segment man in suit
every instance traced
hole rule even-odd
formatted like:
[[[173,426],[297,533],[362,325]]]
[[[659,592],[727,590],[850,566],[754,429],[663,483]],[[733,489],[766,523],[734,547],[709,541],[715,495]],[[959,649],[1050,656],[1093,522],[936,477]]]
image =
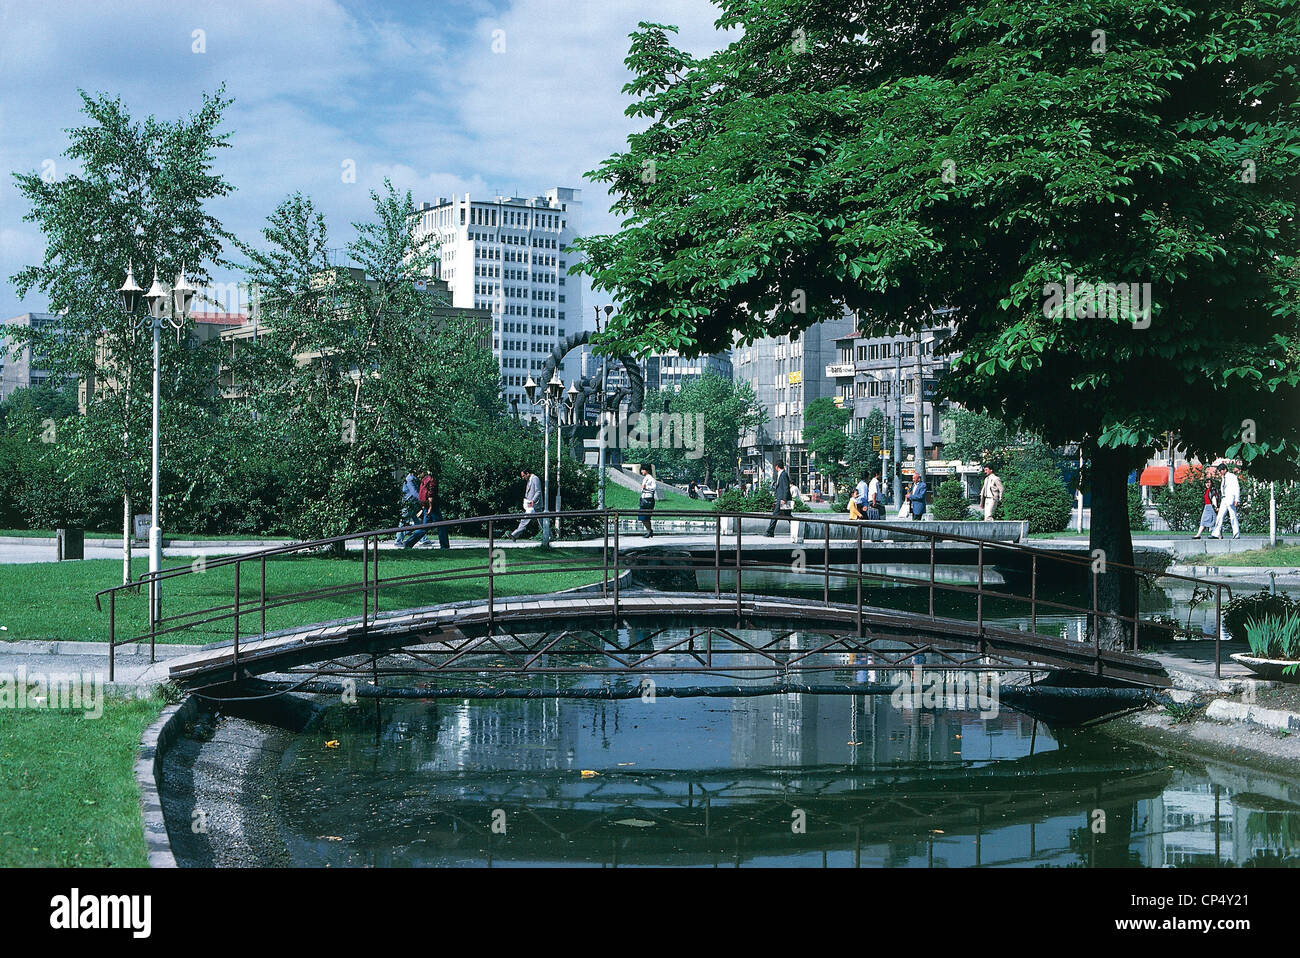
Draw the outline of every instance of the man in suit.
[[[790,492],[790,480],[783,461],[777,461],[775,465],[776,473],[773,490],[775,498],[773,510],[773,517],[765,534],[766,537],[774,537],[778,518],[783,515],[788,519],[793,504],[789,502]]]
[[[507,536],[512,540],[517,541],[528,528],[533,520],[529,516],[535,512],[542,496],[541,483],[539,477],[526,467],[520,470],[520,476],[526,483],[523,501],[523,508],[525,515],[515,530]]]
[[[999,505],[1004,495],[1003,483],[990,464],[985,464],[983,468],[985,478],[980,489],[980,505],[985,521],[992,521]]]

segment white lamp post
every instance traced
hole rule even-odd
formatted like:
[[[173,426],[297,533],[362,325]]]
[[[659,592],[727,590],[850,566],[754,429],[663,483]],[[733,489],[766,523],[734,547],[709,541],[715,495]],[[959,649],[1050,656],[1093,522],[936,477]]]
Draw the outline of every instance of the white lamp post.
[[[598,508],[603,511],[605,507],[606,465],[607,423],[605,413],[608,400],[607,393],[607,356],[602,354],[601,398],[598,409],[599,440],[598,457]],[[594,305],[597,335],[601,332],[601,317],[602,307]],[[615,308],[611,304],[603,307],[607,323]]]
[[[159,519],[160,400],[160,346],[161,332],[164,321],[179,331],[188,315],[196,290],[185,280],[183,265],[170,291],[172,309],[168,315],[168,292],[159,281],[156,268],[151,286],[142,296],[148,302],[149,316],[138,321],[141,328],[147,324],[152,330],[153,342],[153,385],[151,479],[151,513],[149,559],[149,572],[154,573],[160,572],[162,556],[162,532]],[[130,264],[126,279],[119,291],[122,309],[133,318],[143,293],[134,278]],[[151,619],[156,620],[160,615],[161,598],[156,582],[151,582],[150,591]]]
[[[558,372],[553,372],[553,376],[544,389],[539,394],[537,385],[529,375],[524,387],[530,405],[541,405],[543,413],[544,433],[543,512],[548,511],[550,500],[549,490],[550,468],[549,443],[549,428],[552,409],[557,408],[563,394],[563,385],[558,376]],[[541,541],[548,544],[551,539],[549,519],[541,519]]]

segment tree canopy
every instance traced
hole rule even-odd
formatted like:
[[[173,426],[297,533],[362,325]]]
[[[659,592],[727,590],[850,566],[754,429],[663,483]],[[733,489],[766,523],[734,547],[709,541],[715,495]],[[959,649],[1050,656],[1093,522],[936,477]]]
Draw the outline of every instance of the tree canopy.
[[[626,219],[620,232],[583,241],[592,283],[621,297],[610,348],[668,347],[706,352],[729,346],[733,336],[781,335],[856,308],[868,329],[916,328],[933,305],[957,307],[949,394],[976,410],[1005,411],[1056,443],[1088,435],[1104,445],[1144,448],[1174,422],[1192,447],[1255,457],[1294,450],[1300,346],[1295,258],[1300,149],[1296,65],[1300,44],[1300,13],[1293,0],[1262,0],[1246,12],[1232,2],[1088,2],[1049,5],[1029,0],[913,4],[875,0],[718,0],[720,26],[744,29],[726,49],[699,60],[671,46],[672,27],[645,23],[632,37],[628,113],[649,123],[591,177],[610,186]],[[1131,308],[1093,317],[1084,306],[1045,316],[1046,287],[1073,278],[1084,283],[1151,283],[1150,325]],[[1245,420],[1259,427],[1243,442]]]
[[[675,27],[644,22],[631,38],[628,114],[647,123],[590,177],[609,186],[624,220],[618,233],[585,239],[583,271],[622,302],[605,348],[713,351],[745,338],[791,333],[852,308],[869,335],[918,330],[940,306],[955,309],[945,351],[958,354],[943,389],[966,407],[1021,421],[1052,444],[1084,440],[1093,495],[1092,542],[1118,564],[1132,560],[1123,481],[1165,429],[1176,429],[1190,452],[1234,454],[1264,469],[1290,467],[1300,440],[1300,279],[1297,275],[1297,206],[1300,202],[1300,3],[1290,0],[1084,0],[1051,4],[1034,0],[716,0],[719,27],[739,32],[725,50],[697,59],[671,45]]]

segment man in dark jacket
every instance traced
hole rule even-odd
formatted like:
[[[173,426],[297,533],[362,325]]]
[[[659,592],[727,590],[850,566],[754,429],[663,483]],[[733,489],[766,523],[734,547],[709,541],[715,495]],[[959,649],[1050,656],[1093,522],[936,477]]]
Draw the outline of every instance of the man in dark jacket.
[[[790,480],[783,461],[777,461],[775,465],[776,473],[773,489],[775,500],[773,510],[773,517],[765,534],[766,537],[774,537],[778,518],[782,516],[789,518],[792,504],[788,502],[790,495]]]

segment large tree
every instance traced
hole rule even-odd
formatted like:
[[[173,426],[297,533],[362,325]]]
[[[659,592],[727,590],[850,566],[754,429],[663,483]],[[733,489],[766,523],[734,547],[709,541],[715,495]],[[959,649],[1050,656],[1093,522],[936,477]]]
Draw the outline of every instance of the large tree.
[[[702,475],[709,484],[722,477],[733,478],[737,468],[737,448],[742,436],[766,422],[766,412],[759,403],[751,382],[730,380],[710,370],[677,390],[658,390],[647,394],[644,409],[645,417],[639,422],[647,427],[648,436],[640,436],[640,424],[634,422],[630,431],[629,455],[649,457],[656,465],[692,478]],[[669,430],[664,424],[664,416],[680,417],[678,424],[685,428]],[[677,438],[685,438],[689,443],[681,443]]]
[[[1132,562],[1124,480],[1164,429],[1176,428],[1191,451],[1236,453],[1264,470],[1295,456],[1300,352],[1296,263],[1300,162],[1297,56],[1300,52],[1300,5],[1290,0],[1094,0],[1054,4],[1040,0],[717,0],[720,27],[740,30],[726,49],[700,60],[672,47],[672,27],[642,23],[630,46],[629,114],[648,124],[592,176],[610,186],[623,229],[582,243],[593,283],[622,301],[605,348],[712,351],[743,337],[789,333],[854,308],[869,331],[916,330],[934,307],[956,307],[947,351],[960,353],[945,389],[965,406],[1019,421],[1054,444],[1081,439],[1088,453],[1093,504],[1091,542],[1114,562]],[[1150,312],[1130,300],[1059,302],[1058,288],[1131,283],[1150,290]],[[1100,586],[1103,608],[1132,614],[1136,601],[1132,576],[1106,575]],[[1124,629],[1111,619],[1105,637],[1122,641]]]
[[[79,380],[88,386],[84,421],[58,433],[58,449],[67,470],[90,483],[111,475],[123,502],[123,581],[130,581],[132,502],[148,488],[152,335],[140,326],[145,304],[131,317],[120,312],[117,293],[131,264],[141,284],[148,287],[155,267],[162,282],[168,285],[183,266],[192,285],[200,288],[209,282],[208,266],[219,261],[227,235],[208,207],[232,189],[212,168],[217,151],[227,146],[227,135],[218,129],[229,102],[221,89],[204,97],[197,112],[175,121],[133,120],[120,99],[81,93],[88,124],[68,130],[67,173],[56,165],[37,172],[13,174],[19,191],[31,206],[24,219],[38,225],[46,242],[43,262],[20,270],[12,279],[20,298],[37,289],[47,297],[49,311],[60,315],[58,326],[14,330],[16,342],[46,356],[45,364],[56,379]],[[193,348],[187,331],[162,337],[162,412],[164,437],[199,423],[195,408],[212,399],[212,360]]]
[[[387,181],[382,192],[372,193],[373,218],[353,225],[357,236],[348,246],[347,267],[332,255],[327,224],[310,199],[297,193],[287,199],[269,216],[260,244],[240,243],[256,298],[260,336],[239,352],[233,370],[240,394],[230,415],[257,422],[261,439],[297,472],[298,498],[290,527],[301,536],[333,536],[396,520],[397,487],[393,478],[408,468],[438,467],[468,433],[503,424],[505,415],[496,363],[475,320],[450,310],[449,298],[424,281],[437,251],[414,234],[415,208],[409,193],[398,194]]]
[[[834,480],[839,478],[846,469],[840,464],[846,454],[848,439],[845,428],[852,417],[851,409],[837,405],[832,397],[823,397],[808,404],[804,412],[803,438],[808,451],[814,455],[819,470],[826,478]]]

